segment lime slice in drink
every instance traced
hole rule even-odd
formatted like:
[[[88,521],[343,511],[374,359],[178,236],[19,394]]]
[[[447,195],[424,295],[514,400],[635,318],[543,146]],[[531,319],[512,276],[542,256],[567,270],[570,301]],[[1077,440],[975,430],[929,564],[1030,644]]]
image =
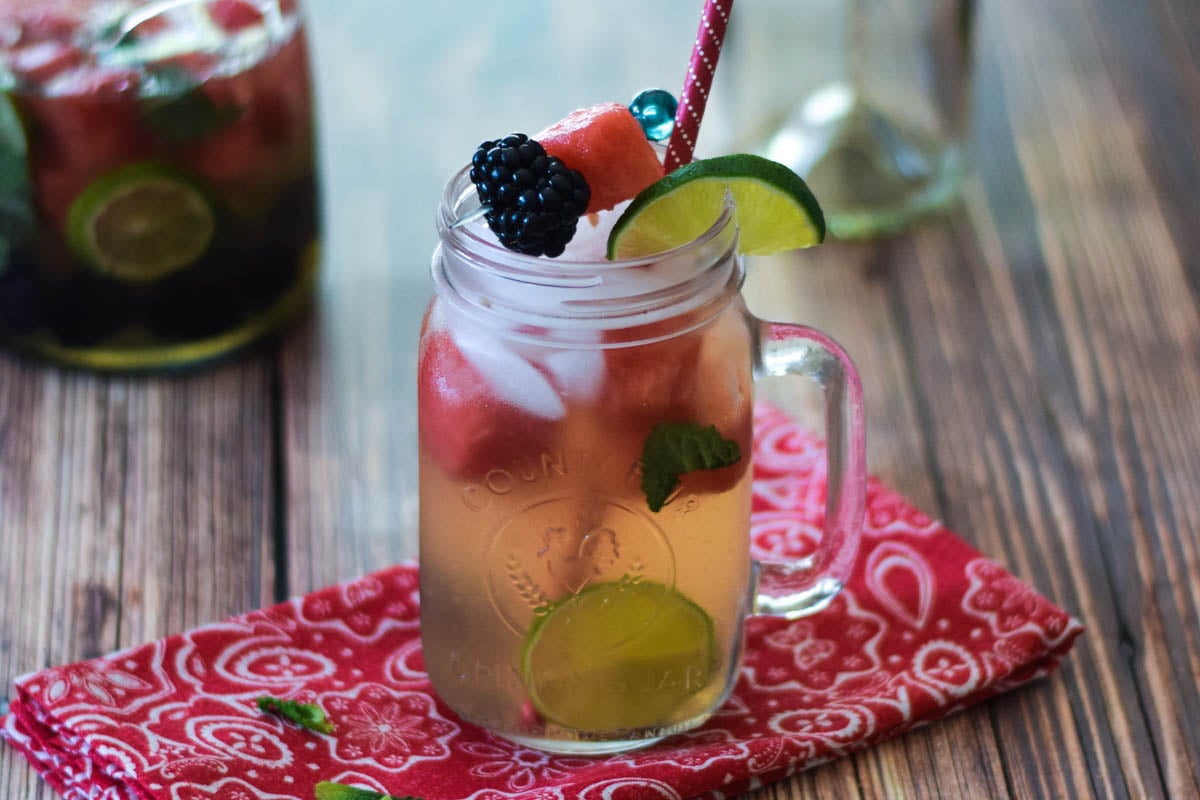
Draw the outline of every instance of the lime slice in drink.
[[[679,709],[711,680],[716,666],[712,620],[704,610],[672,588],[650,582],[619,582],[594,585],[554,606],[530,631],[522,655],[522,671],[534,706],[549,720],[576,731],[603,732],[650,727],[679,721]]]
[[[131,281],[150,281],[192,264],[204,254],[213,238],[216,223],[212,206],[194,182],[169,167],[153,162],[145,162],[116,169],[96,180],[77,197],[67,213],[68,239],[73,250],[100,272]]]
[[[692,241],[707,231],[720,214],[727,190],[732,195],[739,232],[739,252],[746,255],[766,254],[812,246],[822,241],[825,234],[825,221],[820,206],[803,179],[784,165],[750,154],[735,154],[694,161],[679,168],[640,192],[618,220],[609,236],[607,254],[609,259],[635,258],[665,251]]]

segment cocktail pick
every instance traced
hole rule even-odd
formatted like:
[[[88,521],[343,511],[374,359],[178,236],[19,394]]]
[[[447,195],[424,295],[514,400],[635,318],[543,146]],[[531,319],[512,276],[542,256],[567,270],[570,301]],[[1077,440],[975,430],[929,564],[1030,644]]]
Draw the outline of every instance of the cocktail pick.
[[[490,211],[490,206],[481,204],[465,213],[453,221],[449,227],[454,229],[470,223],[483,217]]]
[[[674,129],[678,103],[672,94],[664,89],[645,89],[637,95],[629,105],[629,110],[641,127],[647,139],[653,142],[660,142],[666,140],[671,136]]]

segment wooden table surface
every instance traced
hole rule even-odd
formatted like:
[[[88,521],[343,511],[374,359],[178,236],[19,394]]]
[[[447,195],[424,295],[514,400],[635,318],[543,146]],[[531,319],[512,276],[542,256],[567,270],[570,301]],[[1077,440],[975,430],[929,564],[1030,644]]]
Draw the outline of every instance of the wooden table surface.
[[[1193,0],[1049,0],[980,4],[972,173],[957,209],[900,237],[751,262],[746,294],[756,314],[818,325],[839,339],[858,361],[867,389],[871,470],[1084,621],[1088,630],[1054,676],[931,726],[754,793],[753,797],[1183,798],[1200,796],[1200,54],[1200,5]],[[412,556],[416,552],[415,339],[428,295],[433,206],[442,182],[488,134],[540,127],[571,108],[681,81],[700,2],[522,3],[488,19],[474,2],[382,3],[377,0],[316,0],[309,4],[320,106],[327,254],[317,311],[306,323],[243,357],[178,377],[112,377],[64,371],[0,353],[0,688],[27,671],[97,655],[241,612]],[[709,144],[740,130],[747,98],[766,106],[787,92],[786,48],[760,75],[731,51],[710,113]],[[52,794],[12,752],[0,749],[0,798],[44,800]],[[744,33],[763,21],[768,0],[744,0]]]

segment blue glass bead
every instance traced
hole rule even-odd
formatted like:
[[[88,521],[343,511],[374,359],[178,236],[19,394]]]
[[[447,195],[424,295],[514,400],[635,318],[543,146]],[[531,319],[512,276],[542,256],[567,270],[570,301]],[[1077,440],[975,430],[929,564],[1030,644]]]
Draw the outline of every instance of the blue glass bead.
[[[648,89],[639,93],[630,104],[629,109],[642,128],[647,138],[652,141],[664,141],[672,135],[677,107],[677,101],[670,92],[660,89]]]

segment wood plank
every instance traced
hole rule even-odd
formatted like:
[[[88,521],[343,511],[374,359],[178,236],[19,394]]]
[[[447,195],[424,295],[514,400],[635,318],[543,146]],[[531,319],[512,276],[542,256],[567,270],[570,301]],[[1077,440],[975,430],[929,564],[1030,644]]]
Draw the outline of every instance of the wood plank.
[[[1070,149],[1044,142],[1020,151],[1039,163],[995,161],[1005,147],[993,139],[980,160],[986,186],[996,191],[994,213],[973,209],[972,220],[986,246],[988,228],[998,229],[1004,261],[987,270],[979,258],[940,259],[945,249],[916,239],[923,251],[917,272],[904,286],[905,303],[915,326],[919,371],[932,384],[951,388],[928,397],[938,469],[945,476],[951,525],[977,534],[986,551],[1005,554],[1009,564],[1071,608],[1070,596],[1078,590],[1088,622],[1119,615],[1109,604],[1107,569],[1092,538],[1105,538],[1093,520],[1104,512],[1103,495],[1082,496],[1074,487],[1054,480],[1055,474],[1083,479],[1102,461],[1092,454],[1078,465],[1069,463],[1090,442],[1081,440],[1079,401],[1063,370],[1090,370],[1099,356],[1085,345],[1080,356],[1063,354],[1058,347],[1070,322],[1052,318],[1062,310],[1048,309],[1043,289],[1045,262],[1026,226],[1035,214],[1021,211],[1021,188],[1012,176],[1072,161]],[[1140,686],[1123,666],[1124,654],[1087,636],[1084,651],[1067,662],[1073,670],[1089,670],[1088,663],[1097,661],[1110,690],[1043,707],[1037,693],[1023,692],[997,706],[997,729],[1007,749],[1016,793],[1031,796],[1081,796],[1087,789],[1090,769],[1098,774],[1091,792],[1102,796],[1154,796],[1163,793],[1155,771],[1154,721],[1127,718],[1121,706]],[[1053,48],[1033,35],[1032,29],[1062,30],[1021,13],[1025,26],[1019,36],[1029,49],[1012,58],[1019,101],[1041,75],[1062,72],[1038,63],[1037,55]],[[1110,213],[1055,243],[1052,255],[1092,252],[1103,231],[1126,231],[1125,218]],[[1098,739],[1049,758],[1046,749],[1073,731],[1062,715],[1074,711]],[[1187,318],[1195,312],[1178,284],[1141,313],[1145,320],[1160,318],[1164,309]],[[1059,194],[1032,208],[1042,219],[1057,220],[1072,213],[1072,198]],[[1033,133],[1048,131],[1044,123],[1063,108],[1049,102],[1024,118],[1013,112],[1014,124],[1027,123]],[[1076,173],[1073,197],[1123,197],[1087,182],[1100,177],[1095,171]],[[1100,544],[1122,560],[1142,526],[1132,524]],[[1033,769],[1040,762],[1070,765],[1058,784],[1046,784],[1047,772]],[[1128,152],[1093,159],[1084,168],[1125,163]],[[1114,124],[1115,112],[1081,121],[1080,128]],[[1116,717],[1116,741],[1105,741],[1109,713]],[[1031,315],[1045,313],[1031,334],[1020,327]],[[1192,359],[1186,352],[1174,366],[1155,360],[1169,374]],[[1075,674],[1072,693],[1096,684]],[[1164,241],[1161,230],[1137,244],[1151,246]],[[1187,779],[1169,784],[1173,791],[1194,791]],[[1142,195],[1134,209],[1153,208],[1153,196]],[[1176,727],[1166,739],[1187,742],[1186,733]],[[1168,283],[1179,264],[1168,257],[1166,272]],[[1049,736],[1045,721],[1057,721],[1062,731]],[[1026,178],[1038,186],[1055,185],[1035,175]],[[1063,537],[1070,547],[1072,534],[1080,538],[1064,555]],[[1194,753],[1194,743],[1181,745],[1185,755]],[[1118,760],[1126,774],[1110,774]],[[1074,588],[1062,586],[1064,577],[1073,578]],[[1114,380],[1113,393],[1126,387]],[[1077,102],[1071,110],[1093,107]],[[1005,118],[1001,107],[992,120]],[[1015,528],[1024,536],[1007,536]]]
[[[1133,686],[1104,683],[1107,704],[1115,714],[1141,718],[1126,734],[1121,765],[1133,796],[1194,796],[1199,793],[1200,711],[1196,683],[1198,651],[1195,576],[1198,548],[1194,491],[1200,469],[1196,456],[1200,417],[1194,403],[1200,324],[1187,264],[1196,243],[1194,221],[1186,230],[1172,223],[1166,208],[1179,209],[1146,161],[1145,109],[1166,105],[1195,110],[1200,103],[1200,84],[1163,82],[1136,104],[1113,88],[1110,53],[1089,46],[1071,54],[1070,65],[1045,31],[1079,17],[1095,21],[1089,34],[1102,26],[1110,36],[1124,36],[1127,16],[1102,18],[1094,3],[1081,3],[1037,28],[1018,13],[1005,17],[998,31],[1010,44],[1012,60],[1004,66],[1014,85],[1031,87],[1008,111],[1015,130],[1052,134],[1033,142],[1017,135],[1017,150],[1037,215],[1052,304],[1023,303],[1024,321],[1045,341],[1053,334],[1058,341],[1038,358],[1039,386],[1070,467],[1062,471],[1086,489],[1096,540],[1082,539],[1080,545],[1105,553],[1103,572],[1088,577],[1110,590],[1116,616],[1088,646],[1105,645],[1105,660],[1133,672]],[[1036,79],[1041,74],[1075,73],[1069,83]],[[1192,160],[1183,147],[1172,149],[1172,160]],[[1161,49],[1156,41],[1140,42],[1143,54]],[[1053,114],[1057,122],[1048,132],[1042,120]]]
[[[1120,108],[1132,111],[1126,115],[1160,208],[1176,242],[1194,241],[1194,221],[1200,217],[1200,195],[1194,190],[1200,180],[1200,143],[1192,133],[1200,127],[1200,47],[1200,6],[1194,3],[1161,0],[1145,3],[1123,3],[1118,0],[1095,0],[1089,6],[1090,34],[1109,69],[1105,70]],[[1193,295],[1200,301],[1200,270],[1193,254],[1187,275]]]
[[[331,230],[357,230],[361,238],[332,241],[325,262],[324,287],[315,318],[284,344],[281,363],[283,456],[286,496],[289,592],[299,594],[415,556],[417,550],[416,489],[415,343],[428,291],[424,270],[388,277],[388,255],[400,248],[389,220],[406,211],[392,193],[366,190],[329,206]]]
[[[261,606],[271,600],[273,507],[270,353],[182,377],[110,378],[57,370],[0,354],[0,621],[0,698],[6,697],[16,676],[48,666],[88,658]],[[22,800],[53,796],[11,749],[0,748],[0,796]]]

